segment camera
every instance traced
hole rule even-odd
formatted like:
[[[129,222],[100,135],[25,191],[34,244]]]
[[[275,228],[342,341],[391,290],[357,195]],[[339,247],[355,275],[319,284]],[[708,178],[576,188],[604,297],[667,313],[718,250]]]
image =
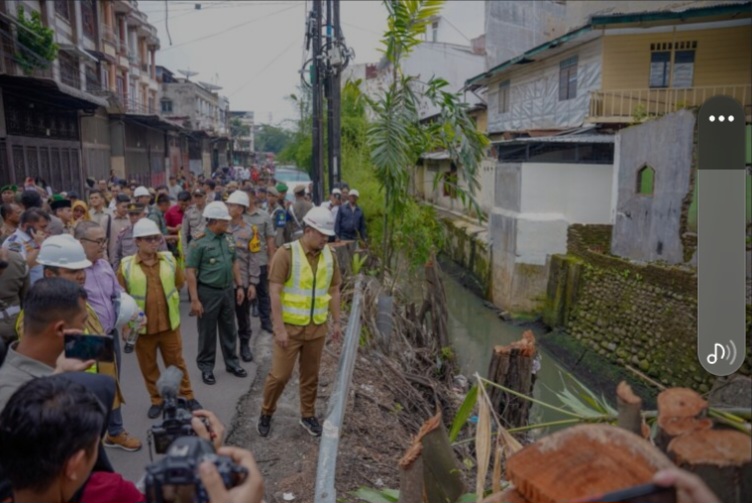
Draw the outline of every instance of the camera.
[[[157,388],[164,402],[163,409],[163,415],[161,423],[153,425],[149,431],[150,438],[153,442],[156,453],[161,454],[166,453],[171,444],[179,437],[190,436],[196,436],[191,424],[192,414],[188,407],[186,399],[177,397],[178,390],[183,375],[181,371],[173,366],[169,366],[157,382]],[[208,429],[210,425],[205,421]]]
[[[170,444],[165,457],[161,460],[146,467],[145,484],[146,502],[151,503],[162,503],[176,501],[187,501],[199,503],[209,503],[208,495],[198,475],[198,466],[204,461],[212,462],[216,467],[226,488],[231,489],[244,481],[248,475],[247,469],[234,463],[231,458],[216,454],[211,443],[198,437],[180,437]]]

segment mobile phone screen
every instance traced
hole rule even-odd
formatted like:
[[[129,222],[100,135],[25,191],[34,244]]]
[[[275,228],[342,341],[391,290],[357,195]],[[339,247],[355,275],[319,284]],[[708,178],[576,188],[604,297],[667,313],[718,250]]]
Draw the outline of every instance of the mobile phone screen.
[[[114,362],[114,342],[112,337],[107,335],[66,334],[64,340],[65,358],[73,358],[85,361],[88,360],[95,360],[101,362]]]

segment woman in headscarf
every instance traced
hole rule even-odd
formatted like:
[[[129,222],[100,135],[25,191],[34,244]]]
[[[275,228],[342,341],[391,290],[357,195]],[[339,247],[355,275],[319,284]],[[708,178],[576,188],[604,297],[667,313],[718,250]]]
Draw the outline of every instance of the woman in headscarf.
[[[73,219],[73,223],[72,227],[75,228],[79,222],[84,221],[91,221],[88,205],[82,200],[77,200],[72,206]]]

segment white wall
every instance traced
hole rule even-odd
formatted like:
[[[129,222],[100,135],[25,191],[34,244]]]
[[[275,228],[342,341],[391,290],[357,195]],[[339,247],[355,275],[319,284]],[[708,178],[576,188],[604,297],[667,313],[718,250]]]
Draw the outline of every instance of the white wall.
[[[544,163],[524,163],[522,168],[521,195],[521,212],[534,214],[541,213],[552,213],[561,214],[568,223],[596,224],[607,224],[611,222],[611,210],[613,166],[602,164],[566,164]]]

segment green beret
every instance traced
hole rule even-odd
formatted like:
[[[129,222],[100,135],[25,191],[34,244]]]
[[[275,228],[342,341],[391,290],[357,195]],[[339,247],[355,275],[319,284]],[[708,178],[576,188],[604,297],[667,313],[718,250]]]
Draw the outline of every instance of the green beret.
[[[58,209],[64,208],[68,207],[69,209],[72,205],[71,201],[59,194],[51,196],[50,203],[50,208],[54,211]]]
[[[281,193],[283,192],[287,192],[288,190],[288,189],[287,185],[281,182],[276,185],[276,190]]]
[[[0,188],[0,193],[7,191],[17,192],[17,186],[15,185],[7,185]]]

